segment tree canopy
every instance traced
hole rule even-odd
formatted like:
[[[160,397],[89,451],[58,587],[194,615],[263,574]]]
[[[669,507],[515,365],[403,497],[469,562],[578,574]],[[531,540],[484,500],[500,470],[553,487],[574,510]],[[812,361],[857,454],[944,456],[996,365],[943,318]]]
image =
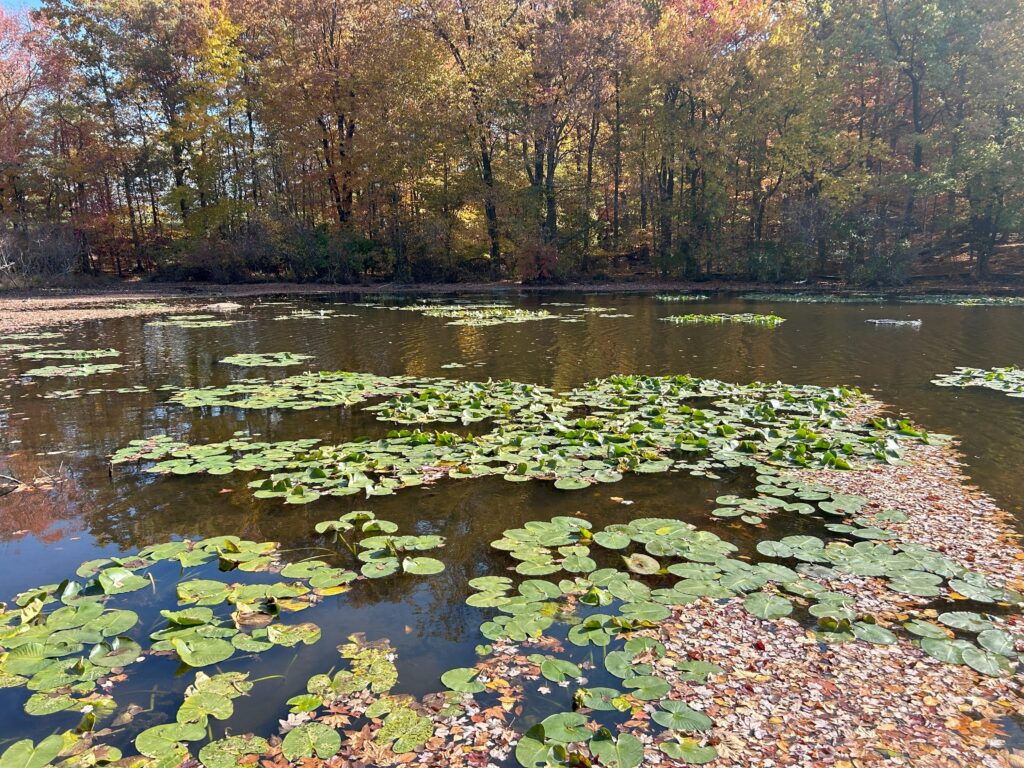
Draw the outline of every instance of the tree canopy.
[[[544,0],[46,0],[30,18],[0,11],[0,232],[9,240],[62,231],[83,269],[151,270],[217,279],[262,275],[345,280],[368,274],[425,280],[460,276],[546,278],[603,273],[619,257],[631,257],[672,278],[735,275],[767,280],[833,275],[866,282],[899,281],[914,262],[953,254],[984,278],[996,253],[1020,240],[1024,193],[1024,5],[1012,0]]]

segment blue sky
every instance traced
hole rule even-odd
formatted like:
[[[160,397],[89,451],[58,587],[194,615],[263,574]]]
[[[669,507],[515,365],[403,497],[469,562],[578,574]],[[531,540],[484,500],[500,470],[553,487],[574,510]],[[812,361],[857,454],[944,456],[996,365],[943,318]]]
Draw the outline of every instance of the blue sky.
[[[9,11],[16,10],[22,10],[36,7],[40,4],[38,0],[0,0],[0,6]]]

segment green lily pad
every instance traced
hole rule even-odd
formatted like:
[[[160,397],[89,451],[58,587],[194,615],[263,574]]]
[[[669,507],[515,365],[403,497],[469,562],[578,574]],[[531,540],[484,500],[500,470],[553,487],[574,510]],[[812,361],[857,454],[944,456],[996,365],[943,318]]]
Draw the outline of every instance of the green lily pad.
[[[112,668],[125,666],[135,661],[141,655],[141,647],[133,640],[127,637],[117,637],[110,641],[96,645],[89,654],[89,661],[96,666]]]
[[[451,690],[461,693],[468,694],[474,694],[484,691],[484,685],[475,680],[480,671],[473,668],[454,668],[444,673],[441,677],[441,683]]]
[[[1016,656],[1014,637],[1003,631],[998,629],[988,629],[983,631],[979,634],[977,639],[979,644],[988,651],[995,654],[1012,658]]]
[[[269,744],[265,739],[250,735],[229,737],[208,743],[200,750],[199,755],[200,762],[207,768],[237,768],[244,756],[265,754],[269,749]]]
[[[660,744],[659,749],[669,757],[687,764],[700,765],[708,763],[716,759],[718,755],[714,746],[703,746],[697,741],[693,739],[683,739],[678,741],[667,741]]]
[[[887,629],[876,624],[859,621],[852,624],[851,630],[856,638],[868,643],[884,645],[889,645],[897,643],[897,636]]]
[[[788,600],[779,596],[763,592],[757,592],[748,596],[744,601],[744,608],[759,618],[767,620],[779,619],[789,615],[793,609],[792,603]]]
[[[652,575],[657,573],[661,567],[659,562],[652,557],[641,553],[635,553],[623,558],[627,568],[632,572],[641,575]]]
[[[427,557],[405,557],[402,562],[402,567],[405,572],[417,575],[431,575],[441,573],[445,568],[444,563],[436,559]]]
[[[963,648],[962,655],[963,662],[975,670],[987,676],[998,677],[1010,671],[1010,666],[1005,657],[973,646]]]
[[[634,696],[639,699],[646,700],[655,700],[663,698],[671,689],[671,685],[666,681],[658,677],[651,675],[638,675],[625,679],[623,682],[624,687],[632,689]]]
[[[45,738],[36,745],[31,739],[20,740],[8,747],[0,757],[0,768],[43,768],[51,763],[61,752],[64,748],[64,740],[62,736],[55,734]]]
[[[152,727],[138,734],[134,741],[135,747],[141,755],[155,759],[162,760],[171,756],[180,754],[182,750],[182,743],[203,739],[206,734],[205,725],[198,723],[170,723]]]
[[[636,768],[644,761],[644,749],[643,744],[637,737],[627,733],[621,733],[616,737],[606,728],[601,728],[590,741],[589,746],[592,754],[600,761],[600,765],[610,768]]]
[[[938,616],[938,620],[942,623],[954,628],[970,632],[979,632],[994,628],[993,623],[976,613],[959,611],[961,612],[949,612],[943,613]]]
[[[202,667],[220,663],[231,657],[234,653],[235,649],[231,642],[217,638],[209,638],[197,637],[190,640],[172,639],[171,643],[182,662],[192,667]]]
[[[295,761],[308,757],[318,757],[324,760],[334,756],[339,750],[342,742],[340,734],[334,729],[323,723],[317,722],[308,722],[300,725],[288,732],[281,745],[282,753],[288,760]]]
[[[702,732],[710,729],[714,723],[706,714],[693,709],[681,701],[667,700],[660,703],[661,709],[652,715],[653,720],[667,729],[694,732]]]
[[[563,712],[546,717],[541,724],[544,733],[547,739],[564,744],[590,740],[593,735],[592,731],[585,727],[588,721],[587,717],[581,714],[572,712]]]

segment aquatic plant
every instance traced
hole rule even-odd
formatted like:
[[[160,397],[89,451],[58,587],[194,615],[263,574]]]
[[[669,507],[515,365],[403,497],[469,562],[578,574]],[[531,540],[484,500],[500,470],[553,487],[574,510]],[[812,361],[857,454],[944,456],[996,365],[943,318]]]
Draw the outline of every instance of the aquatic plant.
[[[37,360],[48,359],[81,360],[116,357],[121,354],[117,349],[41,349],[20,353],[16,356],[21,359]]]
[[[876,293],[854,292],[838,294],[832,293],[775,292],[750,292],[742,295],[741,300],[766,303],[817,303],[840,304],[883,303],[887,300],[886,296]]]
[[[759,325],[771,327],[775,327],[785,322],[785,318],[774,315],[770,315],[746,313],[718,313],[714,314],[698,314],[676,315],[665,317],[661,320],[677,324],[708,324],[735,323]]]
[[[442,476],[457,479],[496,475],[513,482],[535,479],[553,481],[556,489],[573,490],[620,480],[625,473],[651,473],[681,470],[714,478],[716,469],[763,463],[785,466],[851,468],[859,462],[898,462],[901,440],[934,440],[905,421],[873,420],[856,426],[841,421],[843,409],[867,401],[855,390],[759,384],[743,386],[690,377],[615,376],[560,395],[538,387],[510,382],[475,383],[338,373],[321,375],[332,389],[329,396],[316,374],[284,379],[274,384],[242,384],[249,399],[238,401],[225,397],[224,388],[178,393],[171,400],[192,405],[302,408],[355,403],[389,394],[393,398],[370,408],[381,420],[412,424],[493,419],[496,428],[472,438],[438,431],[398,430],[379,440],[320,445],[315,440],[268,443],[255,442],[243,435],[218,443],[190,446],[163,436],[135,442],[113,455],[113,464],[142,460],[155,462],[147,472],[180,474],[261,470],[271,475],[251,483],[261,496],[282,498],[291,503],[308,503],[323,495],[386,494]],[[571,415],[585,401],[591,412],[583,418]],[[310,383],[311,390],[299,389],[297,380]]]
[[[166,386],[158,387],[154,390],[141,385],[132,385],[134,386],[111,388],[76,388],[64,390],[52,390],[41,394],[40,397],[47,399],[56,399],[60,400],[80,398],[87,395],[108,394],[132,394],[147,393],[151,391],[160,391],[174,388]]]
[[[208,719],[226,720],[232,716],[232,700],[248,693],[254,684],[245,673],[206,674],[203,670],[218,665],[237,654],[258,654],[276,647],[316,643],[321,631],[313,622],[291,623],[286,618],[349,590],[362,579],[354,570],[311,558],[288,562],[276,543],[245,541],[233,535],[197,541],[174,541],[147,547],[131,556],[93,560],[79,566],[75,579],[28,590],[17,597],[14,608],[0,607],[0,686],[7,688],[25,687],[30,693],[23,708],[30,715],[42,716],[63,712],[82,712],[87,726],[78,733],[110,734],[96,725],[110,721],[118,707],[112,694],[134,665],[150,655],[174,655],[187,668],[199,670],[172,720],[137,732],[133,744],[141,756],[162,762],[187,758],[185,743],[205,739]],[[316,527],[326,532],[345,530],[353,568],[362,564],[363,578],[380,578],[399,572],[424,577],[443,571],[444,563],[419,553],[445,544],[441,536],[392,536],[398,527],[363,510]],[[351,693],[369,684],[376,692],[395,683],[394,664],[364,649],[345,646],[341,655],[352,662],[352,671],[337,673],[331,685]],[[177,599],[159,614],[167,624],[141,632],[137,613],[122,606],[134,592],[159,587],[159,595]],[[0,765],[13,765],[22,753],[43,748],[18,743],[0,757]],[[73,747],[81,736],[68,733],[48,760]],[[182,570],[162,585],[160,563],[172,563]],[[254,737],[233,747],[266,749],[267,741]],[[284,749],[302,752],[293,737]],[[116,749],[102,753],[110,760],[120,759]],[[320,756],[331,757],[339,745],[335,743]],[[231,571],[243,572],[247,578],[230,578]],[[401,556],[401,565],[382,567]],[[228,744],[219,744],[210,751],[228,750]],[[47,755],[57,744],[46,743]]]
[[[159,320],[150,321],[146,326],[154,326],[171,327],[187,329],[212,328],[229,327],[242,321],[223,319],[211,314],[194,314],[192,315],[172,315]]]
[[[656,301],[670,303],[703,301],[709,299],[709,295],[699,294],[656,294],[654,297]]]
[[[287,352],[276,352],[274,353],[240,353],[223,358],[218,362],[243,367],[284,367],[302,364],[306,361],[312,359],[312,355]]]
[[[122,368],[123,364],[111,363],[100,364],[84,363],[77,365],[62,365],[48,366],[27,370],[22,375],[30,377],[82,377],[91,375],[109,373]]]
[[[27,331],[23,332],[12,333],[0,336],[0,340],[7,341],[42,340],[50,340],[63,338],[63,334],[58,332],[44,331]]]
[[[240,672],[208,676],[204,670],[234,655],[317,641],[317,625],[280,620],[372,579],[437,574],[445,564],[423,554],[445,543],[439,535],[405,534],[370,511],[355,511],[315,524],[325,550],[350,559],[341,568],[317,557],[287,560],[276,544],[227,537],[156,545],[130,557],[87,562],[78,572],[84,582],[23,593],[15,610],[0,615],[0,677],[18,686],[40,685],[39,670],[67,687],[29,696],[34,711],[84,709],[104,723],[116,712],[108,666],[152,653],[169,653],[198,670],[173,720],[135,734],[134,749],[154,762],[182,761],[198,746],[201,761],[217,768],[238,762],[350,759],[397,765],[410,750],[437,764],[456,764],[445,749],[460,750],[451,718],[485,722],[487,750],[512,749],[519,765],[642,765],[646,747],[677,763],[710,763],[723,745],[718,716],[678,684],[727,676],[725,668],[704,660],[675,617],[689,605],[705,612],[732,605],[770,633],[798,622],[822,646],[857,644],[915,647],[945,664],[961,665],[996,679],[1011,675],[1019,664],[1021,636],[1000,613],[1023,602],[1022,595],[937,551],[904,540],[888,528],[908,519],[899,510],[876,511],[863,496],[838,492],[791,469],[848,469],[902,461],[905,444],[943,442],[907,421],[850,416],[871,403],[858,390],[760,383],[741,385],[687,376],[611,376],[564,393],[511,381],[472,382],[334,373],[260,382],[259,407],[298,408],[379,400],[364,409],[398,425],[489,421],[479,436],[401,428],[383,438],[326,445],[315,439],[261,442],[241,433],[218,443],[190,445],[162,434],[133,442],[111,457],[114,464],[140,462],[156,474],[257,472],[264,476],[248,483],[257,497],[304,505],[327,495],[386,494],[446,478],[460,480],[499,475],[512,482],[540,480],[566,491],[619,481],[627,473],[689,472],[714,478],[724,470],[755,473],[757,483],[749,494],[717,496],[709,516],[760,528],[777,514],[818,521],[823,534],[760,539],[752,558],[725,537],[680,520],[642,516],[603,526],[577,515],[532,521],[507,529],[491,545],[504,569],[471,579],[467,607],[480,611],[480,663],[442,673],[443,692],[418,700],[392,693],[399,675],[391,645],[354,636],[339,648],[342,667],[311,677],[304,693],[289,699],[283,740],[251,733],[211,739],[206,725],[230,718],[234,702],[256,683]],[[115,601],[153,584],[155,563],[208,570],[174,577],[178,605],[160,613],[167,622],[145,640],[129,627],[96,639],[57,633],[129,621]],[[548,683],[564,688],[573,706],[531,717],[527,689],[543,696]],[[497,693],[500,712],[523,706],[526,732],[517,735],[495,718],[480,714]],[[43,658],[18,648],[38,641],[45,648],[77,641],[83,648]],[[933,610],[935,600],[970,599],[992,612]],[[188,395],[199,405],[252,397],[253,390]],[[40,747],[54,759],[79,738],[71,734]],[[690,643],[697,656],[672,656],[668,643]],[[871,609],[857,603],[868,579],[873,586]],[[247,574],[246,580],[207,572],[214,566]],[[609,683],[589,681],[599,670]]]
[[[507,306],[482,304],[484,305],[450,305],[404,306],[396,309],[417,311],[428,317],[450,319],[448,325],[481,327],[549,319],[557,316],[545,310],[528,310]]]
[[[944,294],[942,295],[923,295],[899,296],[895,299],[900,303],[913,304],[927,304],[965,306],[1024,306],[1024,297],[1014,296],[991,296],[960,294]]]
[[[989,369],[982,369],[970,367],[957,367],[953,373],[941,375],[933,379],[932,383],[938,386],[963,388],[972,387],[981,387],[995,390],[1003,393],[1011,397],[1024,397],[1024,369],[1013,366]]]

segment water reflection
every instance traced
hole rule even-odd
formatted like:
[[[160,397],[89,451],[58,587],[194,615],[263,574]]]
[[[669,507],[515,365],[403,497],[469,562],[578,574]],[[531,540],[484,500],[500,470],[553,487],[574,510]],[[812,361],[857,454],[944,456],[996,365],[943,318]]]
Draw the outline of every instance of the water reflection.
[[[343,564],[348,556],[344,549],[312,533],[315,522],[367,507],[409,532],[445,535],[448,545],[436,555],[448,566],[441,576],[361,582],[350,592],[311,611],[309,619],[321,625],[325,638],[314,647],[275,650],[255,661],[233,660],[225,668],[286,670],[268,694],[241,700],[232,727],[271,731],[287,697],[303,691],[307,677],[336,665],[335,646],[355,631],[390,638],[399,653],[400,691],[419,694],[436,689],[439,669],[471,664],[483,613],[464,604],[468,580],[507,568],[508,559],[485,546],[507,528],[556,515],[583,515],[599,526],[640,516],[680,517],[727,538],[749,555],[756,540],[745,524],[708,518],[714,496],[750,486],[742,475],[718,482],[678,475],[628,477],[621,483],[566,494],[541,483],[509,483],[498,478],[450,481],[369,499],[325,498],[303,507],[253,499],[246,475],[165,477],[119,466],[111,475],[105,457],[134,438],[165,432],[190,441],[224,440],[240,429],[273,441],[315,436],[328,443],[381,434],[388,428],[357,409],[336,408],[299,412],[188,409],[167,404],[159,387],[219,384],[256,375],[278,378],[299,369],[244,370],[216,363],[232,353],[285,351],[313,355],[315,369],[480,379],[505,377],[564,390],[611,373],[689,373],[740,382],[767,380],[860,386],[935,431],[961,435],[973,479],[1008,509],[1023,517],[1024,475],[1005,471],[1024,449],[1022,402],[982,390],[961,391],[930,386],[930,379],[959,365],[996,366],[1024,362],[1024,308],[754,304],[718,299],[702,304],[700,311],[774,311],[789,319],[779,329],[740,326],[675,326],[660,319],[680,309],[645,297],[601,295],[584,302],[633,316],[609,319],[587,312],[574,324],[552,320],[480,328],[446,325],[444,320],[362,306],[338,308],[357,317],[275,320],[292,308],[258,302],[241,313],[249,321],[227,328],[185,329],[151,325],[133,318],[87,323],[67,331],[67,347],[113,346],[122,351],[123,371],[86,380],[24,380],[18,375],[35,363],[0,357],[6,382],[0,396],[0,472],[22,477],[41,471],[67,475],[52,490],[10,494],[0,499],[0,594],[8,596],[33,585],[61,580],[86,559],[176,538],[236,534],[249,539],[278,541],[297,558],[311,554]],[[171,706],[186,684],[169,660],[155,659],[117,696],[120,704]],[[74,399],[43,399],[42,394],[75,386],[114,388],[141,384],[152,391],[141,394],[102,393]],[[770,521],[772,538],[814,527],[814,520]],[[18,694],[0,691],[0,715],[24,721]],[[871,317],[921,318],[921,329],[866,325]],[[49,718],[30,718],[25,733],[48,731],[57,725]],[[538,308],[546,298],[516,299],[525,308]],[[459,430],[481,432],[486,424]],[[548,307],[567,315],[572,308]]]

